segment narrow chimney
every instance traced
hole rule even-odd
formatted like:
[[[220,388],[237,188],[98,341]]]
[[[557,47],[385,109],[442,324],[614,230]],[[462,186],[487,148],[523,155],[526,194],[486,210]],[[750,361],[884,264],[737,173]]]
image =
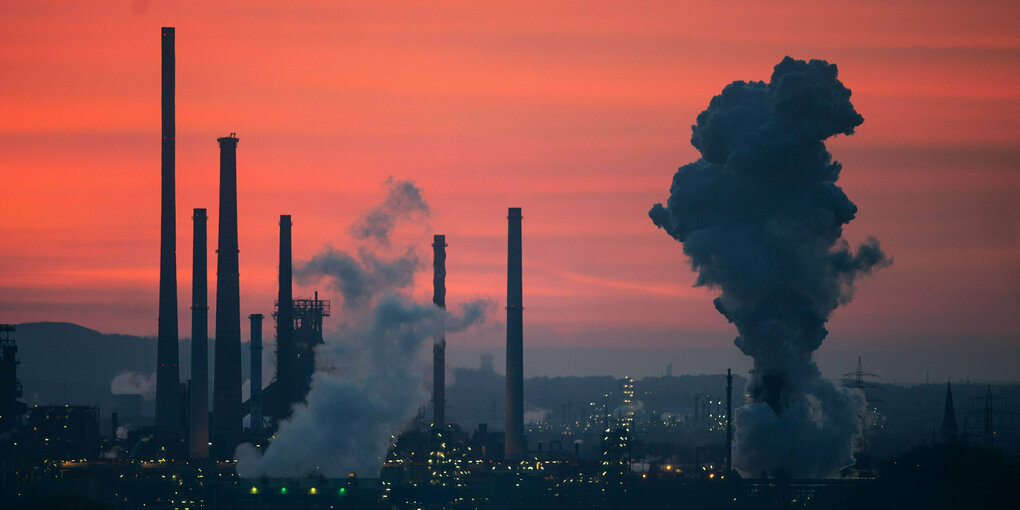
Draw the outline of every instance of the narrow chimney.
[[[446,346],[445,335],[445,316],[441,315],[438,321],[433,352],[433,407],[434,411],[433,426],[442,427],[445,423],[445,350]],[[446,288],[445,284],[446,270],[445,264],[446,258],[446,249],[445,235],[434,235],[434,241],[432,245],[434,249],[434,276],[433,280],[434,288],[433,303],[445,312],[446,306]]]
[[[214,458],[222,460],[231,460],[241,433],[241,366],[238,253],[236,154],[238,140],[232,132],[228,137],[217,138],[220,148],[220,189],[217,276],[215,355],[212,428]]]
[[[262,366],[262,321],[264,316],[260,314],[252,314],[249,316],[250,322],[250,347],[251,351],[250,362],[250,429],[252,433],[261,434],[263,430]]]
[[[158,442],[161,446],[168,447],[171,454],[176,453],[180,432],[178,405],[179,378],[178,321],[176,276],[175,185],[175,29],[171,27],[162,27],[162,118],[161,167],[162,174],[161,195],[161,237],[159,294],[156,411],[155,422]]]
[[[207,216],[205,208],[195,208],[193,212],[193,263],[191,347],[190,424],[190,441],[189,454],[192,459],[203,459],[209,457],[208,347],[207,254]]]
[[[732,469],[732,444],[733,440],[732,423],[732,378],[731,369],[727,369],[727,385],[726,389],[727,393],[726,434],[726,475],[729,475]]]
[[[277,423],[290,415],[291,404],[295,401],[296,372],[295,348],[293,338],[292,271],[291,234],[292,223],[290,215],[280,215],[279,268],[279,291],[276,316],[277,340],[277,365],[275,414]]]
[[[522,216],[520,208],[508,208],[508,256],[507,289],[507,326],[506,363],[505,456],[506,460],[523,460],[525,455],[524,444],[523,409],[523,329],[522,278]]]

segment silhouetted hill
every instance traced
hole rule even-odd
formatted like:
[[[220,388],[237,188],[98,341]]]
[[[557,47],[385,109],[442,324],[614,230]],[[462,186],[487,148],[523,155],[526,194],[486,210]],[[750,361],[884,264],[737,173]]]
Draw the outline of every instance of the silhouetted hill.
[[[24,388],[25,401],[30,404],[56,404],[65,403],[99,405],[104,413],[111,407],[110,381],[118,374],[125,371],[151,373],[155,366],[155,338],[101,333],[75,324],[58,322],[17,324],[15,334],[21,363],[18,373]]]
[[[156,339],[152,337],[141,337],[113,334],[105,334],[72,323],[52,322],[17,324],[16,336],[21,362],[19,373],[23,380],[55,381],[73,383],[104,381],[107,385],[116,374],[126,370],[142,372],[152,372],[155,366]],[[26,395],[31,390],[26,387]]]
[[[118,374],[129,371],[147,375],[155,373],[156,357],[156,337],[148,337],[103,333],[71,323],[61,322],[37,322],[17,325],[13,336],[18,344],[20,365],[17,373],[24,389],[24,401],[29,404],[83,404],[100,406],[102,415],[106,416],[112,408],[111,382]],[[190,376],[190,339],[182,339],[179,344],[181,381],[186,381]],[[246,345],[242,349],[242,377],[247,378],[250,353]],[[209,340],[209,361],[212,368],[214,362],[213,353],[214,339]],[[267,364],[272,362],[272,350],[268,350]],[[148,414],[152,409],[144,409]],[[268,373],[272,374],[271,365]]]

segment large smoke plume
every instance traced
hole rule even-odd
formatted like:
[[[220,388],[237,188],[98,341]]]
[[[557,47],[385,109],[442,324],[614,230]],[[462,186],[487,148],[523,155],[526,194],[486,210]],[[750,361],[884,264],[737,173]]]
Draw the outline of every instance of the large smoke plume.
[[[851,92],[837,78],[837,67],[819,59],[806,62],[787,57],[775,67],[769,83],[736,81],[725,87],[698,116],[691,141],[702,157],[675,172],[666,207],[658,203],[648,212],[653,222],[680,242],[698,276],[697,284],[722,290],[714,305],[737,329],[736,347],[753,358],[754,370],[747,390],[752,402],[735,411],[734,467],[745,476],[786,474],[795,477],[831,477],[853,462],[853,439],[861,433],[859,417],[865,402],[860,392],[848,392],[823,379],[811,356],[827,334],[825,325],[832,311],[852,298],[855,278],[890,263],[875,240],[870,237],[854,252],[842,238],[842,227],[854,218],[857,208],[836,184],[842,166],[827,151],[823,140],[838,134],[851,135],[863,121],[850,102]]]
[[[435,332],[435,324],[443,317],[447,332],[455,332],[484,321],[493,304],[482,300],[463,305],[459,314],[448,313],[425,300],[420,304],[411,298],[415,272],[423,268],[422,257],[413,246],[392,248],[392,230],[402,223],[421,223],[429,214],[420,189],[412,182],[387,180],[387,197],[383,204],[371,210],[351,231],[360,244],[351,253],[328,247],[296,270],[300,282],[309,283],[327,279],[342,295],[342,326],[316,352],[317,367],[305,403],[294,406],[292,417],[284,422],[263,455],[250,444],[242,444],[237,451],[237,473],[243,477],[299,477],[311,474],[343,478],[352,472],[371,477],[377,476],[391,437],[405,427],[428,397],[423,385],[422,349]]]

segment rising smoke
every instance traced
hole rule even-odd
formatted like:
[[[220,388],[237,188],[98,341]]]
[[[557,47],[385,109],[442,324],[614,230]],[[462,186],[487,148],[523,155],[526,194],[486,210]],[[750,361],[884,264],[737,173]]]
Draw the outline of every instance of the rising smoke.
[[[842,390],[823,378],[811,357],[827,334],[825,325],[832,311],[852,298],[855,278],[892,262],[871,237],[854,252],[842,238],[842,227],[853,219],[858,209],[836,184],[842,166],[826,151],[824,140],[836,134],[850,135],[864,121],[850,102],[851,92],[837,78],[837,67],[819,59],[806,62],[787,57],[775,67],[769,83],[736,81],[725,87],[698,116],[690,142],[703,156],[675,172],[666,207],[658,203],[648,212],[653,222],[680,242],[697,274],[697,284],[722,290],[714,305],[739,331],[735,343],[743,353],[753,358],[754,370],[747,390],[752,402],[735,411],[734,467],[745,476],[786,474],[795,477],[831,477],[853,462],[853,439],[861,433],[859,417],[865,406],[861,393]]]
[[[316,352],[317,366],[305,404],[296,405],[291,418],[284,421],[263,455],[250,444],[242,444],[237,451],[237,473],[243,477],[298,477],[310,474],[341,478],[352,472],[371,477],[377,476],[392,435],[399,433],[413,418],[428,396],[423,385],[422,354],[427,341],[434,336],[436,322],[444,318],[447,332],[456,332],[483,321],[495,305],[486,301],[468,302],[457,315],[440,309],[428,301],[416,302],[411,297],[415,272],[423,268],[421,255],[413,247],[391,248],[392,230],[403,222],[422,222],[429,211],[419,188],[409,181],[395,182],[391,179],[386,182],[388,194],[385,203],[371,210],[352,230],[363,245],[356,247],[355,254],[328,248],[297,269],[300,280],[309,284],[326,278],[343,296],[343,325]],[[357,234],[362,224],[371,224],[364,235]]]
[[[415,185],[413,181],[396,181],[390,176],[384,184],[387,188],[387,195],[383,202],[366,212],[350,229],[353,236],[358,239],[363,240],[372,239],[384,245],[389,245],[391,235],[399,221],[417,222],[427,218],[430,213],[430,208],[423,198],[422,190]]]
[[[150,400],[155,397],[156,387],[156,373],[140,373],[132,371],[124,371],[115,376],[111,381],[110,386],[111,393],[115,395],[123,395],[127,394],[136,395],[141,395],[145,400]]]

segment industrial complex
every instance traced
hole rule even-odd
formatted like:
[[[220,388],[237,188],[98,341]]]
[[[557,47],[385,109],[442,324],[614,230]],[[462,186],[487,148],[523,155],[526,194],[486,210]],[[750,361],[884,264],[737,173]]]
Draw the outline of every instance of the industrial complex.
[[[502,408],[503,424],[476,421],[470,429],[450,417],[455,386],[447,384],[447,241],[447,235],[433,235],[433,305],[440,310],[432,344],[431,396],[404,430],[394,432],[377,472],[351,472],[339,477],[313,471],[286,477],[240,477],[236,469],[238,447],[246,443],[263,452],[313,388],[317,349],[324,344],[324,323],[333,315],[329,296],[294,297],[293,288],[292,217],[279,214],[278,296],[269,315],[241,309],[238,237],[238,134],[220,137],[219,196],[213,336],[209,335],[207,208],[192,208],[193,229],[190,379],[182,380],[177,295],[175,153],[175,29],[161,29],[162,59],[161,234],[154,421],[128,429],[121,426],[124,416],[87,405],[27,406],[18,376],[17,328],[0,324],[0,508],[39,504],[75,507],[170,509],[373,508],[897,508],[910,506],[911,490],[935,480],[958,475],[956,470],[925,472],[886,470],[883,477],[874,463],[849,466],[838,479],[799,479],[777,472],[742,478],[733,468],[734,410],[746,402],[739,375],[717,374],[685,404],[651,404],[657,392],[667,393],[650,381],[612,380],[580,404],[550,396],[556,392],[524,378],[523,212],[520,207],[507,207],[506,361],[504,390],[483,405]],[[992,464],[1002,478],[987,481],[996,496],[1018,472],[1016,459],[996,448],[1009,422],[989,389],[980,420],[971,420],[972,428],[958,426],[951,386],[946,385],[942,425],[927,452],[937,467],[943,461]],[[482,392],[489,381],[501,381],[490,365],[457,377],[456,388]],[[250,320],[248,398],[243,398],[242,313]],[[852,391],[869,392],[860,365],[848,384]],[[873,415],[859,416],[861,431],[882,425]],[[274,356],[275,373],[263,374],[263,356]],[[655,384],[678,384],[670,369]],[[858,443],[858,460],[866,459],[867,444]],[[207,358],[212,341],[213,363]]]

